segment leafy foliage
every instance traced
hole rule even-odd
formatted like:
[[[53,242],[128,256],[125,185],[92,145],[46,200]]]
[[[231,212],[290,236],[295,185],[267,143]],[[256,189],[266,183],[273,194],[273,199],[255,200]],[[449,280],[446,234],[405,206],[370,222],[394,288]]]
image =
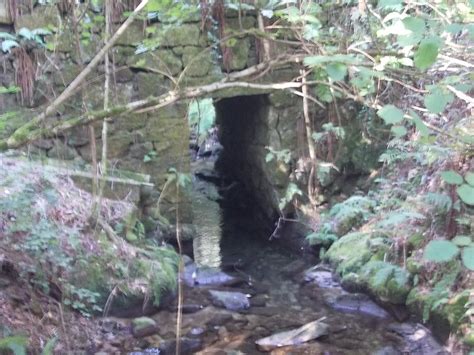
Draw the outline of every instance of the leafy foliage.
[[[424,258],[429,261],[438,262],[447,262],[452,260],[458,255],[459,251],[458,247],[453,243],[449,241],[443,240],[434,240],[429,243],[426,247],[424,253]]]
[[[188,110],[188,121],[191,128],[196,132],[198,139],[198,144],[200,144],[208,137],[209,133],[214,126],[215,122],[216,115],[213,100],[209,98],[204,99],[194,100],[190,103]]]
[[[28,339],[26,337],[20,336],[12,336],[1,339],[0,340],[0,350],[4,349],[12,351],[14,355],[26,355],[26,347],[28,343]]]

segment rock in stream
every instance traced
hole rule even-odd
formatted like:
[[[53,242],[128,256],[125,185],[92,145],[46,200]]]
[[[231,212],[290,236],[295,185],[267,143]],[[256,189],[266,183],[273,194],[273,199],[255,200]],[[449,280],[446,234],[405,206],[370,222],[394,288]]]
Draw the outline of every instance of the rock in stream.
[[[299,328],[275,334],[268,337],[257,340],[256,344],[259,350],[264,351],[270,351],[276,348],[301,344],[315,339],[328,334],[329,332],[329,326],[319,320],[317,320],[306,324]]]

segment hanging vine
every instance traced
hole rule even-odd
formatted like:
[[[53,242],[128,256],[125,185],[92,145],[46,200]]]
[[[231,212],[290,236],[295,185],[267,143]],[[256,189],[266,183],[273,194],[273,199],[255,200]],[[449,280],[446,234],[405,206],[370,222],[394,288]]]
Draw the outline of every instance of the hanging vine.
[[[14,59],[15,73],[15,81],[16,85],[20,88],[20,100],[22,105],[27,105],[32,106],[34,101],[34,89],[35,77],[36,65],[34,60],[30,56],[26,49],[22,47],[17,47],[12,50],[15,60]]]

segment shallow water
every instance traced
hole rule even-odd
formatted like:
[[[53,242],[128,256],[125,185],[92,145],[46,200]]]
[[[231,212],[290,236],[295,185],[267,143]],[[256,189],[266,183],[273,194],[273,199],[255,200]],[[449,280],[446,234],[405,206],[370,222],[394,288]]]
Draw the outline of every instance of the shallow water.
[[[222,270],[242,281],[232,285],[204,285],[184,288],[184,307],[199,306],[201,310],[190,314],[184,314],[182,327],[184,336],[202,341],[201,351],[189,350],[182,353],[215,354],[260,354],[255,344],[258,339],[280,332],[296,328],[321,318],[330,328],[329,334],[318,339],[300,345],[275,349],[271,354],[398,354],[402,353],[435,354],[434,348],[421,343],[412,344],[403,336],[398,335],[392,328],[398,324],[390,315],[365,296],[360,295],[362,301],[354,308],[353,296],[342,290],[336,281],[330,277],[328,271],[316,272],[326,278],[321,283],[304,281],[304,271],[317,263],[312,255],[302,256],[281,245],[278,239],[270,241],[266,235],[261,235],[261,230],[249,213],[249,209],[237,207],[241,204],[223,203],[222,233],[219,246],[214,245],[214,253],[218,251]],[[213,305],[209,290],[237,291],[248,295],[252,307],[238,311],[232,311]],[[159,322],[173,325],[162,329],[162,336],[174,337],[174,312],[163,311],[155,317]],[[217,241],[211,234],[208,241],[200,240],[200,246]],[[415,324],[406,324],[412,331],[416,329]],[[211,261],[216,261],[215,254]]]

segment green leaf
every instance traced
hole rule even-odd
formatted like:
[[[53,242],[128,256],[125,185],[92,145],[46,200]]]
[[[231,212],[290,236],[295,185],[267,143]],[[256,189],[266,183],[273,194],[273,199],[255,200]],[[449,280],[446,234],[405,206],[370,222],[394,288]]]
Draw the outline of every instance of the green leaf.
[[[414,35],[423,35],[424,31],[426,30],[426,26],[425,22],[422,18],[410,16],[406,17],[402,21],[406,29],[410,30]]]
[[[387,124],[394,124],[399,123],[404,120],[403,119],[404,113],[399,109],[393,105],[386,105],[377,112],[378,116],[382,118],[385,122]]]
[[[398,125],[397,126],[393,126],[391,127],[391,131],[394,135],[395,137],[399,138],[404,136],[407,134],[407,130],[404,126]]]
[[[382,9],[393,10],[398,11],[402,9],[403,0],[379,0],[377,6],[378,8]]]
[[[398,36],[397,39],[398,44],[404,47],[409,46],[413,46],[419,43],[422,39],[424,33],[426,29],[426,25],[424,20],[418,17],[409,16],[403,19],[402,22],[405,29],[411,32],[410,34],[403,34]]]
[[[17,38],[13,35],[9,33],[5,32],[0,32],[0,39],[6,39],[15,41],[16,39]]]
[[[470,270],[474,271],[474,247],[466,247],[468,248],[464,248],[462,255],[462,259],[464,266]]]
[[[10,50],[15,47],[19,47],[19,43],[13,40],[6,40],[1,42],[1,48],[4,53],[12,51]]]
[[[465,178],[466,181],[469,185],[474,186],[474,173],[471,172],[467,172],[464,178]]]
[[[347,66],[341,63],[331,63],[326,66],[326,70],[328,75],[332,80],[337,81],[343,80],[346,77],[347,73]]]
[[[0,339],[0,349],[8,349],[12,351],[14,355],[26,355],[26,347],[28,343],[28,339],[26,337],[20,336],[12,336]]]
[[[440,173],[441,176],[444,181],[449,184],[460,185],[463,183],[463,179],[461,175],[454,171],[452,170],[448,170],[450,171],[444,171]]]
[[[421,70],[425,70],[429,68],[436,60],[438,55],[439,47],[438,41],[431,39],[424,39],[421,43],[414,55],[414,60],[415,66]]]
[[[341,63],[352,64],[360,64],[361,61],[353,55],[335,54],[337,55],[315,56],[311,56],[304,58],[304,64],[311,67],[318,65],[337,62]]]
[[[472,243],[472,240],[470,236],[464,235],[460,235],[458,236],[457,236],[451,241],[459,247],[468,246]]]
[[[54,355],[54,349],[58,341],[58,338],[56,337],[52,337],[54,338],[49,339],[44,348],[43,347],[42,355]]]
[[[420,132],[421,136],[427,136],[430,134],[430,130],[416,112],[411,109],[409,111],[410,117],[412,121],[415,125],[417,130]]]
[[[17,86],[10,86],[8,87],[0,86],[0,94],[6,94],[17,93],[21,91],[21,89]]]
[[[444,111],[446,105],[454,100],[454,95],[449,92],[444,92],[441,88],[437,87],[428,95],[424,97],[424,102],[425,106],[431,113],[438,114]]]
[[[467,184],[463,184],[457,188],[457,193],[461,200],[466,204],[471,205],[469,206],[474,206],[474,187],[471,186]]]
[[[445,240],[435,240],[429,242],[424,251],[424,256],[423,254],[424,259],[434,262],[447,262],[455,258],[459,251],[459,249],[453,242]]]

